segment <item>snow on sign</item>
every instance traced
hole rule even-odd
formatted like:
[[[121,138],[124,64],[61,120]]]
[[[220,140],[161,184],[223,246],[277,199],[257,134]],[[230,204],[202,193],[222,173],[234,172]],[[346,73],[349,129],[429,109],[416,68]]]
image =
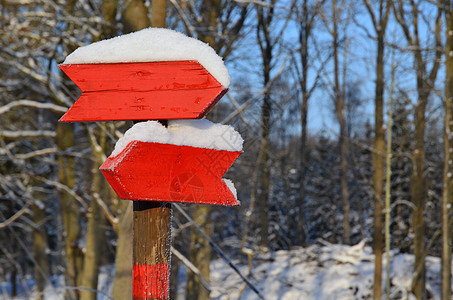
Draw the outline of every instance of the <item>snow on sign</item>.
[[[228,72],[221,59],[212,48],[200,41],[167,29],[150,28],[138,32],[95,43],[78,49],[68,56],[59,67],[82,91],[81,96],[60,120],[62,122],[87,121],[129,120],[168,119],[186,119],[203,118],[227,91],[230,80]]]
[[[169,121],[168,129],[156,121],[151,121],[137,124],[126,132],[125,136],[118,141],[114,151],[100,168],[104,175],[121,199],[195,203],[237,206],[236,191],[232,182],[226,179],[222,180],[222,176],[242,152],[242,138],[232,127],[213,123],[206,120]]]

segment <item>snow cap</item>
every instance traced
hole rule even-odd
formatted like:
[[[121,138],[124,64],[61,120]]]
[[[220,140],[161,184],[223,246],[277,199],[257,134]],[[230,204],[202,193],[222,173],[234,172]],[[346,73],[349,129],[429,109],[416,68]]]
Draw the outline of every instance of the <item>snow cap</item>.
[[[118,140],[112,153],[110,156],[113,157],[119,154],[130,142],[135,141],[149,142],[178,145],[179,146],[188,146],[211,149],[231,151],[242,151],[243,140],[239,133],[231,126],[213,123],[205,119],[197,120],[168,120],[168,128],[156,121],[139,122],[125,132],[124,136]]]
[[[97,42],[86,46],[80,47],[67,56],[63,64],[113,63],[142,62],[167,61],[176,61],[189,60],[199,62],[223,87],[227,88],[230,83],[230,77],[221,57],[207,44],[178,32],[172,30],[160,28],[148,28],[132,33]]]

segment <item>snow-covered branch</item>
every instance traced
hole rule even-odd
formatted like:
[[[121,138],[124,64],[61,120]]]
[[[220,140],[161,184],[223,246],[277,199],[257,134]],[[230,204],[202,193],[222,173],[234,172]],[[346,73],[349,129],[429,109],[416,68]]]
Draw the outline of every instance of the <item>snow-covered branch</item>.
[[[2,137],[7,139],[11,139],[32,138],[52,138],[56,137],[56,132],[52,131],[42,130],[33,131],[29,130],[17,131],[2,130],[1,132],[0,130],[0,137]]]
[[[53,154],[57,153],[58,149],[56,148],[44,148],[46,149],[41,149],[31,152],[23,154],[17,154],[16,157],[18,159],[24,160],[32,158],[37,156],[41,156],[49,154]]]
[[[204,288],[210,292],[211,292],[211,288],[207,282],[206,282],[202,276],[201,271],[193,264],[181,253],[175,248],[171,245],[171,252],[191,271],[195,274],[196,274],[200,282],[204,287]]]
[[[49,103],[43,103],[31,100],[27,100],[25,99],[23,100],[19,100],[12,102],[0,107],[0,115],[5,113],[16,107],[21,106],[34,108],[41,109],[47,109],[56,112],[65,113],[68,109],[69,108]]]

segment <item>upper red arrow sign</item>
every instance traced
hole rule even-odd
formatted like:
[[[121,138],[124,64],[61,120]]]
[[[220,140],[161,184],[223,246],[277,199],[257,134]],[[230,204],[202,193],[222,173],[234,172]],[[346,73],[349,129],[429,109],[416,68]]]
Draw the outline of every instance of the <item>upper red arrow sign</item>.
[[[195,119],[204,117],[227,91],[205,68],[195,61],[169,61],[161,62],[87,64],[64,64],[59,66],[83,92],[81,96],[59,121],[64,122],[88,121],[129,120],[169,119]]]
[[[197,203],[237,206],[239,204],[232,192],[221,177],[241,153],[241,151],[228,151],[167,144],[132,141],[121,153],[113,157],[109,157],[103,164],[100,169],[110,184],[121,199]]]

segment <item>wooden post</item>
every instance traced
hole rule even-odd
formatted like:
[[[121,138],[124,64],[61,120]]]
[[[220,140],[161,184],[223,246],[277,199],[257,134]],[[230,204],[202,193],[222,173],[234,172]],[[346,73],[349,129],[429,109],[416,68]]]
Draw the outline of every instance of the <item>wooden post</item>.
[[[133,300],[152,299],[169,299],[169,279],[170,263],[171,227],[172,209],[171,204],[162,202],[146,201],[139,201],[135,200],[133,206],[133,233]]]

